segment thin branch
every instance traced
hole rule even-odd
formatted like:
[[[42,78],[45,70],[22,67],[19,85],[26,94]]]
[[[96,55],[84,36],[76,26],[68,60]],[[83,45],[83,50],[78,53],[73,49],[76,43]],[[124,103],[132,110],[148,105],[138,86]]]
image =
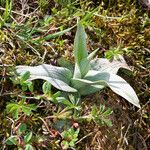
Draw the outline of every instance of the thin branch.
[[[84,140],[86,138],[92,135],[94,132],[90,132],[90,133],[83,137],[78,141],[75,143],[77,144]]]

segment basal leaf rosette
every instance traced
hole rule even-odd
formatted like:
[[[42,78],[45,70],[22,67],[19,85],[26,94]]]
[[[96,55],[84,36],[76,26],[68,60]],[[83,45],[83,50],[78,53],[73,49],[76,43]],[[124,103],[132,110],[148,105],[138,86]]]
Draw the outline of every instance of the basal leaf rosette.
[[[20,74],[24,72],[29,71],[30,72],[30,76],[29,80],[41,79],[44,80],[48,81],[50,83],[56,88],[64,92],[79,93],[79,95],[86,95],[97,92],[97,91],[101,90],[106,87],[108,87],[117,94],[121,96],[134,105],[140,108],[139,100],[134,90],[133,89],[124,79],[117,75],[117,73],[120,68],[124,68],[130,70],[130,69],[126,63],[122,56],[119,56],[118,60],[110,60],[103,58],[97,58],[92,60],[93,57],[97,50],[93,51],[89,56],[88,53],[86,45],[86,34],[83,26],[80,22],[77,26],[77,31],[75,36],[74,45],[74,50],[75,64],[74,71],[72,74],[72,69],[70,70],[66,68],[62,67],[52,66],[53,65],[44,64],[37,66],[17,66],[16,69],[17,73]]]

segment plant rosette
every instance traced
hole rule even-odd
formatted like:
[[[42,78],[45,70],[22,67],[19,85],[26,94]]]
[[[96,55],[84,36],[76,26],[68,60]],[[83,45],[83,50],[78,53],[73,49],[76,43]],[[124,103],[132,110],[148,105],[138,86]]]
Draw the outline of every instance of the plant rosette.
[[[30,76],[29,80],[41,79],[47,81],[56,88],[62,91],[72,93],[76,93],[80,95],[80,96],[85,95],[91,94],[103,89],[103,88],[108,87],[117,94],[121,96],[131,103],[139,108],[140,108],[139,100],[134,90],[124,79],[117,75],[117,73],[120,68],[124,68],[130,70],[130,69],[121,55],[120,54],[118,58],[111,61],[107,59],[103,58],[99,58],[93,59],[94,56],[98,50],[93,51],[92,53],[88,55],[87,47],[86,44],[86,40],[87,36],[83,25],[80,21],[77,25],[77,29],[74,42],[74,49],[75,65],[74,69],[75,70],[69,69],[73,67],[68,66],[67,68],[54,66],[52,65],[44,64],[37,66],[16,66],[16,70],[18,74],[29,71],[30,72]]]

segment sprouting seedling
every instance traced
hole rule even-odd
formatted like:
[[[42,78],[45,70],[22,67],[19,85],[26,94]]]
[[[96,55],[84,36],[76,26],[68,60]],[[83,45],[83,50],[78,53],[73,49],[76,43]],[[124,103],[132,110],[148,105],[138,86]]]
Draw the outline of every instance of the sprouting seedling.
[[[87,50],[86,43],[86,38],[87,36],[84,29],[84,26],[83,26],[80,21],[77,26],[77,31],[75,37],[74,44],[74,48],[75,66],[74,71],[68,69],[64,67],[58,67],[46,64],[44,64],[37,66],[17,66],[16,69],[19,74],[23,72],[29,71],[30,73],[30,80],[41,79],[45,80],[51,83],[54,87],[58,89],[66,92],[77,93],[80,95],[86,95],[97,92],[97,91],[101,90],[106,87],[108,87],[116,93],[121,96],[134,105],[140,108],[139,100],[134,90],[133,89],[124,79],[117,75],[119,68],[124,68],[129,69],[129,68],[125,62],[125,60],[120,56],[118,60],[115,60],[111,62],[109,60],[102,58],[92,59],[97,50],[96,50],[89,55]]]
[[[5,3],[5,9],[3,10],[5,10],[2,16],[0,14],[0,28],[4,26],[5,24],[9,19],[9,17],[11,13],[12,5],[12,1],[9,2],[9,0],[6,0]]]

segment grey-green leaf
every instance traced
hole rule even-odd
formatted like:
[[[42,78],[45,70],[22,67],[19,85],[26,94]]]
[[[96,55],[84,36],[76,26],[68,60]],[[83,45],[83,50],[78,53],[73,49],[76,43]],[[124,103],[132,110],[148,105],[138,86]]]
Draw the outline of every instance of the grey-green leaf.
[[[91,60],[93,59],[97,52],[98,52],[99,48],[98,48],[92,52],[88,55],[88,60],[92,61]]]
[[[71,62],[67,60],[63,57],[59,58],[57,61],[59,66],[69,69],[73,74],[74,68],[73,64],[71,64]]]
[[[44,65],[35,66],[31,67],[32,66],[17,66],[16,69],[17,73],[19,73],[19,74],[23,72],[29,71],[30,73],[30,78],[28,79],[32,80],[39,79],[45,80],[49,82],[55,87],[60,90],[70,92],[77,92],[76,89],[73,88],[69,86],[71,78],[72,78],[72,74],[70,70],[67,69],[62,67],[58,67],[46,64],[42,64]]]
[[[82,95],[88,95],[96,92],[102,89],[106,86],[104,81],[99,81],[101,80],[95,81],[94,82],[89,80],[83,79],[74,78],[71,80],[72,86],[73,87],[78,90],[78,92]]]
[[[105,58],[98,58],[91,61],[91,66],[92,70],[95,70],[103,72],[108,72],[112,73],[117,74],[117,73],[120,68],[124,68],[128,70],[130,70],[130,69],[123,57],[120,55],[120,57],[116,60],[112,60],[112,61]]]
[[[77,78],[83,78],[89,70],[90,69],[90,65],[89,61],[87,57],[88,57],[88,53],[86,45],[86,36],[87,36],[84,29],[83,25],[80,23],[78,23],[77,27],[77,31],[75,36],[74,45],[74,54],[76,65],[75,63],[75,68],[74,77]],[[83,67],[86,66],[86,68]]]
[[[97,80],[105,81],[108,86],[116,93],[121,96],[134,105],[140,108],[139,100],[135,92],[131,86],[122,78],[115,74],[106,72],[95,71],[91,70],[93,71],[89,71],[85,78],[86,79],[92,81],[99,81]]]

